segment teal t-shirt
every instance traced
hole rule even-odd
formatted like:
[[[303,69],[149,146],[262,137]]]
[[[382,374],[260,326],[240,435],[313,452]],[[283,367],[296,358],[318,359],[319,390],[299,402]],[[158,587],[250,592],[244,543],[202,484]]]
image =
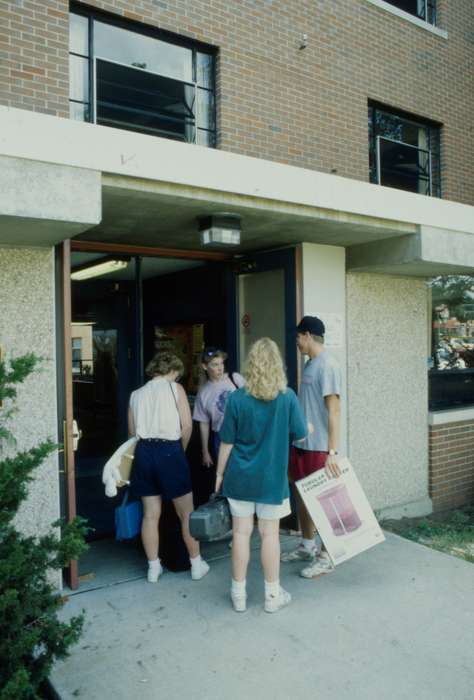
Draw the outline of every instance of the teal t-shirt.
[[[224,420],[219,434],[221,441],[233,445],[224,476],[222,494],[229,498],[268,504],[281,504],[289,495],[287,470],[290,441],[305,437],[307,433],[307,425],[295,394],[289,387],[285,393],[280,392],[274,400],[264,401],[249,395],[244,387],[230,394],[226,404]]]

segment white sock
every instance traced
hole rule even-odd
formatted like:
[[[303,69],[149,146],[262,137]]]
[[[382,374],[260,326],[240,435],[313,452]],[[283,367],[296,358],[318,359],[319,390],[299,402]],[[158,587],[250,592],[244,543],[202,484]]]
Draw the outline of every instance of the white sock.
[[[314,538],[308,539],[302,538],[302,544],[305,549],[309,551],[313,550],[315,546],[315,542]]]
[[[265,598],[278,596],[280,588],[280,583],[278,579],[277,581],[273,582],[269,582],[265,581]]]
[[[246,578],[242,581],[237,581],[233,579],[232,578],[231,587],[231,592],[238,596],[241,596],[246,594]]]
[[[201,561],[201,556],[199,555],[195,556],[197,557],[191,558],[190,556],[190,562],[192,567],[198,565]]]
[[[160,568],[160,559],[158,558],[154,560],[148,560],[148,562],[149,568],[155,570]]]

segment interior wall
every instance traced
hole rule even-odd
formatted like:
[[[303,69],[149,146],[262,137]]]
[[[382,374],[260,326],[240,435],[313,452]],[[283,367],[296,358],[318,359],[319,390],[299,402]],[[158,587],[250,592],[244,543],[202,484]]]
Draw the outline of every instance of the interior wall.
[[[427,284],[422,280],[383,275],[350,273],[347,278],[349,426],[349,442],[350,456],[372,506],[388,516],[419,515],[431,512],[431,502],[428,496],[428,453],[427,308]]]
[[[341,425],[340,452],[344,455],[347,451],[347,406],[348,400],[346,387],[347,383],[346,370],[347,360],[346,337],[346,303],[345,280],[345,249],[341,247],[304,243],[302,247],[303,277],[303,315],[315,315],[322,319],[326,326],[326,346],[328,350],[337,360],[341,368],[343,392],[341,403]]]
[[[55,355],[54,252],[52,248],[0,248],[0,295],[1,303],[0,326],[0,342],[7,360],[31,352],[42,357],[41,370],[33,373],[18,390],[18,409],[9,426],[17,442],[15,449],[27,449],[50,437],[57,441],[57,408]],[[53,454],[36,470],[34,481],[30,484],[28,500],[21,507],[17,517],[17,524],[22,531],[29,535],[43,535],[59,516],[58,454]]]

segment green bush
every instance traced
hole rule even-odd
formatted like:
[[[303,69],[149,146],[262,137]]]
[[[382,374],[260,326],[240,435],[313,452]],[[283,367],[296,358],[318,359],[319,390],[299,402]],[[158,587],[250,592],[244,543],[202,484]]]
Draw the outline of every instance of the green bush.
[[[20,505],[27,497],[28,485],[33,479],[35,469],[58,448],[50,439],[31,449],[11,455],[16,441],[6,425],[14,412],[18,384],[24,382],[41,361],[36,356],[29,354],[10,361],[8,368],[5,362],[0,362],[0,443],[0,700],[18,700],[40,698],[41,687],[47,678],[55,660],[67,656],[69,647],[77,642],[81,634],[84,616],[73,617],[68,623],[60,622],[57,614],[62,602],[50,581],[51,570],[63,568],[71,558],[76,558],[85,549],[84,536],[87,530],[83,521],[78,518],[66,525],[59,521],[52,524],[51,532],[42,537],[26,537],[15,528],[14,519]]]

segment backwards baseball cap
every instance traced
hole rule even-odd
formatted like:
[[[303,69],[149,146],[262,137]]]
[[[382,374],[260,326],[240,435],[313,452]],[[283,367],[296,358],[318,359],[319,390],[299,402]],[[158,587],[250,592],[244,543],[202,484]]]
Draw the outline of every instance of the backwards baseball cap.
[[[318,317],[314,316],[304,316],[296,328],[296,332],[303,334],[307,332],[313,335],[323,338],[325,333],[325,325]]]

